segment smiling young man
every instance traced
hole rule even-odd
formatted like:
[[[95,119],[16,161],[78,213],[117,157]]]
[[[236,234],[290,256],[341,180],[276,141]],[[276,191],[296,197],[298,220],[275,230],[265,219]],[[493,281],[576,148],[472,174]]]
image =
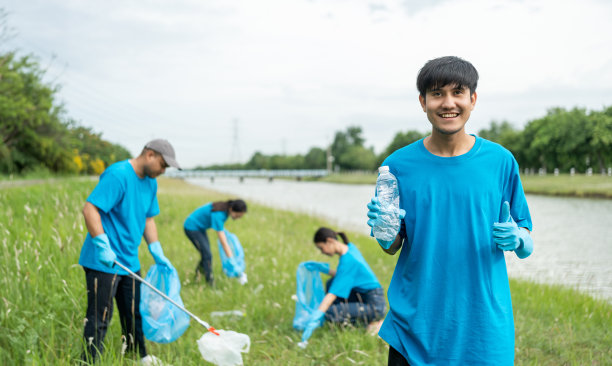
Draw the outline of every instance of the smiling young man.
[[[514,329],[512,307],[504,251],[514,251],[519,258],[526,258],[534,250],[530,235],[531,219],[519,176],[518,165],[510,152],[497,144],[466,133],[465,126],[476,103],[477,72],[471,63],[457,57],[442,57],[426,62],[417,78],[420,104],[432,126],[431,135],[393,153],[383,162],[397,178],[400,194],[400,208],[405,211],[401,229],[394,242],[378,242],[388,254],[394,254],[402,247],[388,292],[390,308],[379,334],[390,346],[388,365],[512,365],[514,358]],[[368,205],[369,226],[375,225],[380,207],[374,197]]]
[[[136,351],[145,363],[154,357],[147,355],[142,327],[142,320],[139,307],[140,301],[140,284],[113,263],[117,261],[140,275],[140,263],[138,257],[138,251],[143,236],[147,242],[149,251],[157,264],[172,267],[170,261],[164,256],[158,237],[154,216],[158,215],[160,211],[156,196],[157,190],[157,182],[155,178],[164,173],[167,167],[171,166],[181,169],[175,159],[175,151],[167,140],[157,139],[147,143],[138,157],[112,164],[103,172],[98,183],[88,198],[83,209],[83,213],[88,232],[82,247],[79,262],[85,272],[87,291],[87,306],[84,336],[86,347],[82,357],[85,362],[94,362],[103,350],[103,341],[113,313],[113,297],[116,301],[122,329],[128,351]]]

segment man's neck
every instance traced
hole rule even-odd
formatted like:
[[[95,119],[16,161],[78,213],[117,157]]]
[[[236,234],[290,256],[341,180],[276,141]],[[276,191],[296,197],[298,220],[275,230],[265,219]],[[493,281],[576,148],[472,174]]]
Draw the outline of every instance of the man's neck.
[[[144,161],[142,158],[142,156],[138,156],[138,157],[130,159],[129,161],[138,177],[143,178],[145,177],[144,168]]]
[[[443,134],[435,130],[433,130],[431,135],[424,140],[424,146],[429,152],[437,156],[446,157],[452,157],[462,155],[470,151],[475,142],[475,137],[462,131],[454,134],[448,135]]]

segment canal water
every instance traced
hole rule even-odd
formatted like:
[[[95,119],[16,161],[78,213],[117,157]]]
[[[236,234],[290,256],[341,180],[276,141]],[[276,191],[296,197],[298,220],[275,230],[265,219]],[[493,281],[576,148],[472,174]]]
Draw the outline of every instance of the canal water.
[[[527,259],[519,261],[513,253],[507,253],[506,260],[510,276],[529,279],[539,282],[564,284],[612,302],[612,200],[552,197],[532,195],[527,195],[533,222],[534,253]],[[350,230],[367,234],[370,230],[366,223],[367,204],[374,193],[374,185],[355,185],[277,180],[270,182],[264,179],[245,179],[242,183],[236,178],[217,178],[212,182],[208,179],[195,179],[187,179],[187,182],[218,191],[233,194],[246,200],[278,208],[301,212],[325,218],[332,225],[339,230]]]

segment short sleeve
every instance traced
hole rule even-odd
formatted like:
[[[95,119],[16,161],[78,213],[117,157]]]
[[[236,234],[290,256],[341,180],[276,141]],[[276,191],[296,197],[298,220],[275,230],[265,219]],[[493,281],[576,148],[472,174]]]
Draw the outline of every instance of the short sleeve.
[[[211,228],[215,230],[216,231],[223,231],[224,229],[224,221],[225,223],[227,217],[227,213],[223,211],[213,211],[211,214]]]
[[[503,194],[504,196],[502,202],[508,201],[510,203],[511,215],[514,220],[519,227],[524,227],[532,231],[532,222],[526,199],[520,178],[518,163],[512,156],[511,161],[511,166],[506,186]]]
[[[341,298],[348,298],[353,287],[353,279],[356,274],[354,270],[356,266],[344,265],[338,265],[337,272],[332,283],[330,287],[329,292]]]
[[[125,190],[123,182],[114,175],[108,171],[102,174],[98,183],[87,199],[87,202],[89,202],[107,214],[112,208],[116,206],[123,197]]]
[[[148,218],[153,217],[159,214],[160,212],[159,203],[158,205],[157,195],[154,195],[154,196],[148,211],[147,212],[146,217]]]

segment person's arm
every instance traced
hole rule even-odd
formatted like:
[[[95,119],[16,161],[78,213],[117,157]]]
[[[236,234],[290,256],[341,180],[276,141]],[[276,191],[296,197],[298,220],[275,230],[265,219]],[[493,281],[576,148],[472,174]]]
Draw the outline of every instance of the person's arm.
[[[524,227],[519,228],[510,213],[510,206],[508,201],[505,201],[502,206],[501,218],[501,222],[497,222],[493,224],[493,239],[496,245],[500,250],[507,251],[514,251],[517,256],[521,259],[527,258],[533,251],[533,240],[528,229]]]
[[[102,234],[104,234],[104,230],[102,224],[101,217],[99,213],[98,208],[91,203],[87,201],[84,206],[82,211],[88,231],[92,238],[96,237]]]
[[[100,214],[97,207],[90,202],[86,202],[82,211],[89,234],[90,234],[93,245],[97,248],[95,251],[95,255],[98,261],[107,267],[112,268],[116,259],[116,254],[112,251],[108,237],[104,231]]]
[[[389,248],[385,249],[381,246],[382,250],[386,253],[390,255],[394,255],[402,246],[403,242],[403,240],[400,234],[398,234],[395,239],[394,241]]]
[[[311,313],[302,335],[302,343],[297,345],[304,348],[305,345],[315,329],[323,324],[325,316],[325,313],[337,298],[333,293],[327,293],[323,299],[319,306],[315,311]]]
[[[533,241],[531,237],[531,232],[528,228],[520,227],[519,229],[522,234],[521,244],[519,246],[515,251],[515,254],[521,259],[527,258],[533,251]]]
[[[336,300],[337,296],[331,293],[327,293],[323,299],[321,303],[317,309],[323,313],[325,313],[333,303]],[[330,272],[331,274],[331,269]],[[335,275],[335,270],[334,273]]]
[[[233,257],[233,254],[229,245],[227,241],[227,238],[224,231],[217,231],[217,233],[219,240],[220,241],[224,251],[225,252],[227,257],[229,258]]]
[[[156,264],[168,266],[166,267],[170,268],[174,268],[168,258],[164,256],[163,250],[160,243],[158,238],[158,234],[155,221],[153,217],[147,217],[145,223],[144,236],[146,243],[147,241],[149,251],[153,257]]]
[[[336,275],[336,270],[331,268],[330,267],[329,272],[328,274],[333,277]]]
[[[145,223],[144,235],[145,240],[149,245],[153,243],[158,241],[158,234],[154,217],[147,217]]]

